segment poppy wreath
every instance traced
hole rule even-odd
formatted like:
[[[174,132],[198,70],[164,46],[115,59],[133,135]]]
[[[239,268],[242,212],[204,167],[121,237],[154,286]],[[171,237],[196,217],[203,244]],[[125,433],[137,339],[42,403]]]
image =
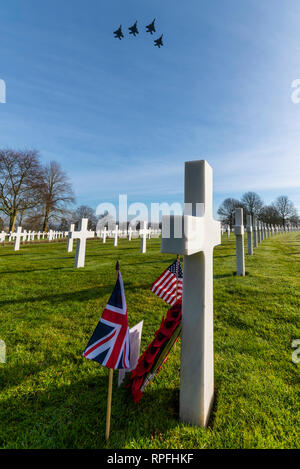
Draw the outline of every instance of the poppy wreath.
[[[146,386],[150,383],[151,379],[160,371],[162,365],[166,360],[169,353],[172,347],[179,337],[181,330],[182,308],[182,300],[181,298],[167,311],[166,319],[162,318],[160,328],[155,333],[155,337],[144,352],[139,359],[137,366],[131,373],[130,381],[127,387],[131,389],[131,393],[135,403],[138,403]]]

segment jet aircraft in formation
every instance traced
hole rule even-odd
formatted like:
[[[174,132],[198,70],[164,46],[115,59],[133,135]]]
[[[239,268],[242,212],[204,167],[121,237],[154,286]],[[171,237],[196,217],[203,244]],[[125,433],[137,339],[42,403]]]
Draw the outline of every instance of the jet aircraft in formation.
[[[122,26],[120,25],[119,29],[118,29],[115,31],[114,32],[115,38],[118,38],[120,41],[124,36],[122,32]]]
[[[137,28],[137,20],[132,27],[128,28],[130,32],[128,33],[134,35],[135,38],[138,33],[139,35],[139,32]]]
[[[161,35],[158,39],[154,41],[154,45],[158,47],[159,49],[162,45],[163,47],[163,40],[162,42],[163,35]]]
[[[152,35],[156,31],[155,27],[155,23],[156,19],[154,19],[150,24],[146,26],[146,32],[151,34]],[[140,33],[139,32],[137,26],[137,21],[136,21],[133,26],[132,26],[128,28],[129,32],[129,34],[135,36]],[[121,24],[118,30],[114,31],[115,38],[117,38],[120,40],[125,37],[122,31],[122,26]],[[162,40],[163,36],[162,34],[158,39],[154,40],[154,46],[156,46],[159,48],[164,45]]]
[[[156,32],[155,25],[155,18],[152,23],[147,26],[146,27],[146,31],[150,33],[152,36],[153,32]]]

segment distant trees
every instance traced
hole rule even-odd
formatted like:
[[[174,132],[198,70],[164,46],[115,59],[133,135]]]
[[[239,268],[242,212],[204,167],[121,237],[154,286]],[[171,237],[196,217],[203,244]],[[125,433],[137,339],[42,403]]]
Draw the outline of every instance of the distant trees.
[[[252,216],[258,216],[264,204],[260,196],[254,192],[248,191],[250,192],[247,192],[242,196],[241,201],[248,214]]]
[[[45,166],[42,175],[41,198],[41,206],[43,213],[43,225],[42,229],[45,233],[48,229],[49,219],[58,219],[66,214],[68,210],[68,205],[75,202],[74,195],[71,184],[66,173],[62,170],[60,164],[52,160],[48,165]]]
[[[66,174],[62,170],[59,164],[54,161],[45,166],[41,164],[38,152],[36,150],[24,151],[16,151],[9,149],[0,150],[0,211],[9,217],[9,230],[14,232],[16,222],[29,226],[33,229],[40,229],[47,230],[50,219],[57,221],[68,211],[68,205],[74,202],[74,196],[71,185]]]
[[[222,203],[217,212],[221,219],[224,224],[229,225],[230,225],[231,228],[234,224],[235,214],[235,209],[243,206],[242,202],[236,199],[230,198],[226,198]]]
[[[263,207],[259,213],[259,220],[263,222],[264,223],[276,225],[281,225],[281,219],[279,215],[279,214],[274,205],[268,205]]]
[[[276,200],[274,204],[274,207],[277,211],[281,219],[281,223],[284,227],[285,226],[287,221],[289,220],[289,221],[293,222],[292,219],[295,219],[294,220],[298,218],[297,211],[292,201],[290,201],[288,197],[283,195],[284,196],[279,196]]]
[[[242,207],[244,210],[244,218],[248,214],[255,216],[262,222],[270,224],[280,224],[285,226],[288,223],[299,223],[299,217],[296,209],[292,201],[291,202],[287,196],[280,196],[270,205],[264,205],[264,204],[260,196],[254,192],[248,192],[242,195],[241,201],[229,198],[225,199],[220,206],[217,212],[222,222],[231,226],[232,227],[234,223],[235,208]]]
[[[96,228],[98,220],[97,216],[95,214],[95,210],[90,207],[86,205],[80,205],[74,212],[72,217],[73,221],[76,225],[76,229],[78,227],[79,221],[83,218],[88,218],[88,229],[96,231]]]
[[[0,210],[9,217],[9,230],[14,232],[16,220],[18,213],[31,209],[39,204],[40,200],[42,179],[42,169],[39,160],[37,150],[25,151],[14,151],[10,149],[0,150]]]

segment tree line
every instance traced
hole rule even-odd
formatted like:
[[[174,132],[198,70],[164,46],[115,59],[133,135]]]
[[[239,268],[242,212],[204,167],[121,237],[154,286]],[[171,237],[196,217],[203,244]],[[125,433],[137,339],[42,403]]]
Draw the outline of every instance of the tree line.
[[[97,217],[93,208],[86,205],[74,207],[75,198],[71,182],[59,163],[54,160],[43,166],[38,150],[15,151],[11,149],[0,149],[0,210],[1,214],[0,221],[0,231],[2,231],[7,223],[9,231],[15,231],[16,226],[21,226],[25,229],[46,232],[50,229],[69,231],[70,224],[74,223],[77,229],[80,219],[89,218],[88,228],[95,231],[99,219],[104,216]]]
[[[300,221],[295,205],[286,195],[282,195],[276,198],[276,200],[269,205],[265,205],[261,197],[256,192],[245,192],[240,200],[232,198],[226,198],[220,206],[217,212],[223,224],[230,225],[231,229],[234,225],[235,221],[235,208],[243,208],[244,212],[244,224],[246,224],[246,216],[249,215],[256,218],[262,222],[269,224],[278,225],[298,224]]]
[[[95,230],[100,217],[107,221],[104,215],[97,217],[94,210],[85,204],[74,209],[75,198],[71,182],[59,163],[52,161],[44,166],[41,162],[40,156],[37,150],[17,151],[10,149],[0,149],[0,211],[8,222],[9,231],[15,231],[16,225],[21,226],[25,229],[40,230],[45,232],[52,228],[62,231],[68,231],[71,222],[77,224],[83,218],[89,218],[89,229]],[[296,224],[300,222],[297,211],[292,201],[285,195],[279,196],[271,205],[265,205],[260,196],[254,192],[246,192],[240,200],[229,198],[225,199],[217,211],[222,223],[232,226],[234,225],[235,209],[240,207],[244,208],[245,224],[247,214],[255,216],[264,223],[285,225],[289,223]],[[4,220],[0,216],[0,231],[4,226]]]

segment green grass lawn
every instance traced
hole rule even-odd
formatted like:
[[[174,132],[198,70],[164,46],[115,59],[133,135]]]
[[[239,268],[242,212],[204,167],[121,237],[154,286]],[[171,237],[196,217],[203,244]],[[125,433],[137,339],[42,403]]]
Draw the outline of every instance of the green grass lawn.
[[[66,254],[66,243],[24,245],[18,253],[14,253],[12,246],[0,247],[0,338],[7,344],[7,364],[0,364],[0,448],[105,448],[105,427],[108,369],[83,358],[82,353],[111,294],[115,281],[115,261],[119,259],[125,287],[130,327],[144,319],[142,352],[152,339],[168,306],[148,289],[151,284],[174,259],[174,255],[160,255],[160,240],[154,239],[147,242],[147,255],[139,254],[139,240],[120,240],[118,248],[113,248],[111,239],[104,246],[100,240],[88,241],[85,269],[73,269],[74,254]],[[300,338],[300,233],[291,233],[266,240],[256,249],[253,257],[246,256],[246,278],[235,277],[235,241],[224,236],[222,245],[215,249],[214,275],[215,373],[216,399],[209,428],[201,430],[178,422],[180,343],[172,352],[162,371],[147,388],[139,405],[135,405],[128,390],[117,386],[117,372],[114,379],[110,448],[299,448],[300,416],[300,366],[292,363],[292,341]]]

